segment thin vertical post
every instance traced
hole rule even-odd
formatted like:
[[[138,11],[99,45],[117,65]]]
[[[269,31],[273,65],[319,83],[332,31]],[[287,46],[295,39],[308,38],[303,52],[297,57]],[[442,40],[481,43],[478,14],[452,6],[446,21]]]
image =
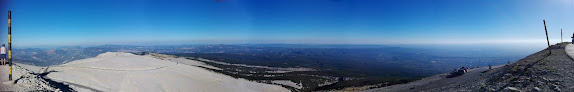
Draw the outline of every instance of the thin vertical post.
[[[563,43],[563,37],[562,28],[561,31],[561,43]]]
[[[545,22],[545,20],[543,20],[544,25],[546,34],[547,41],[549,53],[550,56],[551,54],[551,50],[549,42],[548,34],[547,29]]]
[[[8,11],[8,47],[9,45],[8,50],[8,54],[9,70],[9,80],[12,80],[12,60],[11,55],[12,57],[11,49],[12,51],[11,38],[11,11]]]

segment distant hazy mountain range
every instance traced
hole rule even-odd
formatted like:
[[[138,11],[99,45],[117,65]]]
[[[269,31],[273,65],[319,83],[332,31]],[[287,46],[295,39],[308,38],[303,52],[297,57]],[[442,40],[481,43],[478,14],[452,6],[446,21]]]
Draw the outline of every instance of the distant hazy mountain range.
[[[108,45],[88,47],[71,46],[65,47],[47,49],[41,48],[34,48],[14,49],[14,57],[15,61],[23,62],[36,65],[44,66],[61,64],[69,61],[91,57],[94,57],[102,53],[111,51],[118,52],[151,52],[169,54],[196,53],[192,55],[201,55],[207,57],[216,57],[212,55],[223,57],[226,55],[243,56],[241,57],[251,56],[260,59],[282,59],[278,60],[268,61],[268,63],[287,62],[287,64],[279,65],[270,64],[270,66],[316,66],[314,65],[299,65],[303,62],[309,62],[314,61],[319,66],[325,62],[329,62],[336,61],[365,63],[376,62],[383,62],[386,64],[405,64],[409,65],[416,64],[432,64],[438,66],[445,64],[444,66],[462,66],[479,65],[484,66],[490,64],[502,64],[509,60],[513,61],[531,53],[513,53],[509,51],[503,51],[495,49],[484,49],[480,50],[474,49],[466,50],[440,49],[416,48],[398,47],[379,45],[309,45],[287,44],[255,44],[253,45],[188,45],[166,46],[138,46],[116,45]],[[294,61],[291,57],[295,57],[299,58],[310,59],[310,61]],[[255,63],[234,61],[229,62],[252,64],[257,64]],[[316,60],[318,59],[329,59],[327,60]],[[257,56],[259,55],[268,55],[266,56]],[[306,57],[314,57],[312,58],[304,58]],[[233,57],[226,57],[230,59]]]

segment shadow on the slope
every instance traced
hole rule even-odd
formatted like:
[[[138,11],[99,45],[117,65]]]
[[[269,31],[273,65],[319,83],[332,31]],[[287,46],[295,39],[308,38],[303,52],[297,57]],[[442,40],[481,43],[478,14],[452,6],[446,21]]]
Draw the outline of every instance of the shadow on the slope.
[[[64,92],[75,92],[75,90],[73,90],[73,89],[69,87],[70,86],[63,83],[57,82],[56,82],[50,79],[45,77],[47,75],[50,73],[55,72],[59,72],[57,71],[52,70],[52,71],[45,72],[41,73],[35,73],[33,74],[38,76],[38,77],[43,79],[49,83],[47,84],[49,84],[53,87],[57,88]]]
[[[446,78],[452,78],[464,75],[462,74],[448,74],[450,75],[446,76]]]
[[[31,73],[34,75],[38,75],[38,77],[42,77],[46,75],[51,72],[58,72],[56,71],[48,71],[50,72],[38,73]],[[19,80],[23,79],[24,78],[26,77],[20,76],[20,78],[16,79],[13,84],[17,84]]]

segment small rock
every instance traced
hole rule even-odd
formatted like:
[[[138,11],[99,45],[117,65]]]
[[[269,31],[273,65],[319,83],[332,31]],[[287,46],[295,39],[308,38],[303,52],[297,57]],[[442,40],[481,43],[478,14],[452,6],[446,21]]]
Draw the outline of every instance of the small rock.
[[[521,81],[513,81],[512,84],[516,84],[523,83]]]
[[[504,76],[511,76],[511,74],[504,74]]]
[[[548,73],[549,72],[544,70],[539,73],[542,75],[547,75]]]
[[[540,81],[535,81],[535,85],[538,86],[543,86],[544,82]]]
[[[561,80],[554,79],[550,79],[547,81],[552,82],[559,82]]]
[[[551,87],[554,91],[560,91],[560,90],[559,86],[552,84]]]
[[[507,87],[503,90],[510,92],[522,92],[522,91],[514,87]]]
[[[524,86],[529,85],[532,83],[528,81],[525,81],[522,83]]]
[[[552,73],[555,75],[563,75],[560,73]]]
[[[534,92],[541,92],[541,89],[537,87],[533,87],[531,91]]]

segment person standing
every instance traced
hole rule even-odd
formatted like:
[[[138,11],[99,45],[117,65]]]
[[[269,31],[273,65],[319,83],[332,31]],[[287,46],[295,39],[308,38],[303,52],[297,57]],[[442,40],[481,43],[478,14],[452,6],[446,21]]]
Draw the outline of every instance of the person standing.
[[[2,47],[0,47],[0,57],[1,65],[5,65],[6,63],[6,51],[5,44],[2,44]]]

